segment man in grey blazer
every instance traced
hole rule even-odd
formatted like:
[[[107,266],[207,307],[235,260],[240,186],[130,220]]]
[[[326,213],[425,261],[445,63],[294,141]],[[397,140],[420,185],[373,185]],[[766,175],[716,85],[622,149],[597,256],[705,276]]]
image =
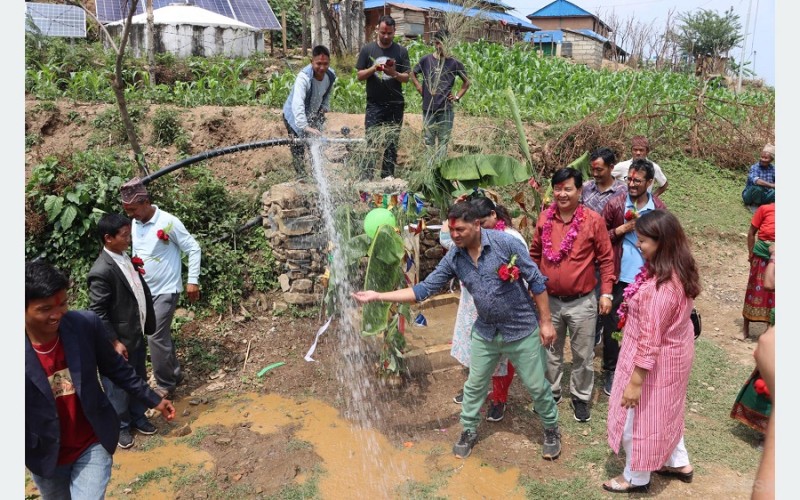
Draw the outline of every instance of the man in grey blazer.
[[[103,247],[88,275],[90,309],[100,317],[107,330],[116,351],[126,359],[140,377],[146,380],[146,346],[144,335],[151,335],[155,328],[155,315],[150,291],[142,276],[146,271],[144,262],[136,256],[130,257],[127,253],[131,243],[131,220],[120,214],[105,214],[98,223],[98,231]],[[115,384],[104,375],[101,379],[105,391],[120,420],[120,433],[118,443],[119,448],[130,448],[134,442],[132,430],[147,435],[156,433],[156,428],[145,416],[146,407]]]

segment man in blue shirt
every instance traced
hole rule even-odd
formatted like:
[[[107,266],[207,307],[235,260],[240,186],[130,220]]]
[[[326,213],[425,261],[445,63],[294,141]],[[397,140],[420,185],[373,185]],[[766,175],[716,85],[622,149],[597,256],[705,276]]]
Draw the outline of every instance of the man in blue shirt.
[[[478,314],[472,330],[470,372],[464,387],[461,418],[463,432],[452,450],[457,458],[467,458],[477,440],[477,426],[480,421],[479,410],[486,398],[492,374],[501,356],[507,355],[530,394],[544,427],[543,458],[553,459],[559,456],[561,447],[557,408],[550,387],[545,378],[546,355],[544,347],[553,345],[555,337],[545,284],[546,280],[530,257],[526,246],[513,236],[500,231],[483,230],[475,209],[468,201],[453,205],[448,214],[450,234],[455,245],[426,279],[413,287],[388,292],[362,291],[353,294],[353,298],[362,304],[373,301],[406,302],[420,302],[444,288],[456,276],[472,295]]]
[[[745,188],[742,193],[743,202],[747,205],[754,211],[758,206],[775,202],[775,168],[774,164],[775,154],[775,147],[771,144],[767,144],[763,149],[760,156],[759,162],[751,166],[749,172]]]
[[[656,173],[651,161],[644,159],[634,159],[626,177],[627,193],[623,192],[610,200],[602,210],[614,252],[615,266],[615,275],[619,277],[612,290],[612,306],[610,314],[602,316],[603,326],[603,349],[604,393],[610,397],[619,351],[619,342],[612,337],[613,332],[619,330],[617,310],[622,302],[625,288],[632,283],[644,264],[644,259],[636,246],[637,238],[635,227],[636,219],[647,212],[657,209],[666,209],[666,205],[650,191]]]

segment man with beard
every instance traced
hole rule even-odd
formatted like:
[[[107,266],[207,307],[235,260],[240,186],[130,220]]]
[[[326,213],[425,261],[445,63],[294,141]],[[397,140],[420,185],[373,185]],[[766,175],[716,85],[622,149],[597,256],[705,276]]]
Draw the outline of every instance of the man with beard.
[[[655,172],[652,162],[642,158],[633,160],[627,175],[627,194],[622,193],[611,199],[604,208],[603,215],[614,250],[615,274],[618,278],[612,290],[613,299],[611,313],[603,317],[603,349],[604,393],[610,396],[619,352],[619,342],[612,337],[612,333],[619,330],[618,326],[619,318],[616,312],[623,300],[623,292],[627,286],[635,281],[636,276],[644,265],[644,260],[637,246],[637,236],[634,230],[636,219],[647,212],[657,209],[666,209],[666,205],[654,194],[649,192],[654,180]]]

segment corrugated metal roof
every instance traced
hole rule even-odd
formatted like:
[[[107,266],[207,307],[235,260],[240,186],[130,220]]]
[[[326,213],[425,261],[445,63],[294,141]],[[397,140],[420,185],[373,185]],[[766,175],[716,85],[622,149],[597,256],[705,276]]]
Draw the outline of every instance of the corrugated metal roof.
[[[443,1],[429,0],[404,0],[398,3],[382,0],[365,0],[364,5],[365,10],[376,8],[380,8],[387,4],[396,5],[401,7],[405,4],[424,9],[432,9],[447,12],[464,13],[464,8],[463,6]],[[505,22],[512,25],[519,25],[530,30],[540,30],[540,28],[528,21],[518,18],[506,13],[488,11],[472,8],[465,15],[472,17],[483,17],[492,20]]]
[[[560,44],[563,39],[563,32],[560,30],[544,30],[531,33],[526,33],[523,39],[527,42],[538,43],[553,43]]]
[[[609,42],[609,40],[597,33],[592,30],[588,29],[579,29],[575,30],[568,30],[578,33],[582,34],[591,38],[593,38],[603,43]]]
[[[578,6],[566,0],[555,0],[555,1],[527,16],[528,18],[541,17],[565,17],[588,16],[594,17],[592,14]]]

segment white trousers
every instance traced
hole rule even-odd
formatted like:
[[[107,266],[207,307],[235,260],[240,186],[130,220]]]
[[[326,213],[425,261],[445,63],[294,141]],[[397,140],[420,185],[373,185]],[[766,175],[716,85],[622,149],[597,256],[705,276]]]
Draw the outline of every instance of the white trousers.
[[[634,417],[634,409],[630,408],[628,411],[622,437],[622,445],[626,455],[625,467],[623,473],[625,480],[630,484],[634,486],[646,485],[650,482],[651,471],[632,471],[630,467],[631,463],[633,427]],[[688,453],[685,447],[683,435],[663,466],[676,468],[689,465],[689,460]]]

